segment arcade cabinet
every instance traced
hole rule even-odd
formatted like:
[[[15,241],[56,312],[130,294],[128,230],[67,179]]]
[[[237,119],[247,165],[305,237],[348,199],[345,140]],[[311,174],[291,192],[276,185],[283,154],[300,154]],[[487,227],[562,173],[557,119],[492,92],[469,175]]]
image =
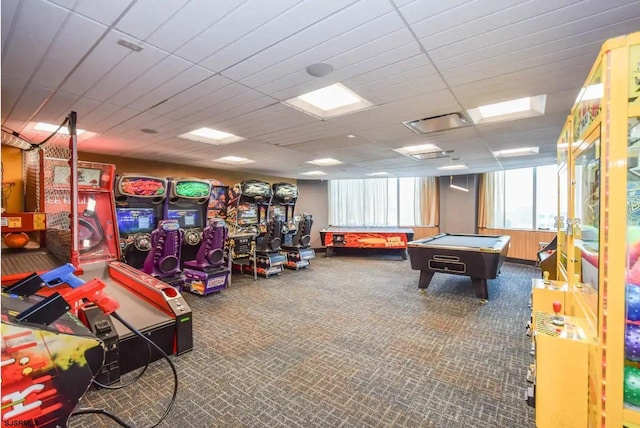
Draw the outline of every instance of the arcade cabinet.
[[[284,267],[297,270],[309,266],[311,259],[315,258],[315,252],[310,246],[310,235],[313,222],[311,214],[294,215],[296,202],[299,195],[298,188],[296,185],[288,183],[274,183],[272,186],[273,196],[270,211],[270,217],[273,218],[279,216],[283,217],[285,225],[282,231],[282,241],[281,245],[282,251],[288,258]]]
[[[137,269],[141,269],[151,248],[151,233],[157,226],[163,215],[164,204],[167,188],[167,179],[136,174],[123,174],[116,177],[114,192],[116,204],[116,213],[122,258],[124,262]]]
[[[206,295],[220,291],[228,286],[228,281],[231,271],[227,264],[225,256],[225,247],[227,240],[228,232],[226,223],[224,219],[217,219],[215,218],[208,221],[207,226],[203,229],[202,241],[196,256],[195,260],[186,261],[184,264],[184,271],[185,289],[199,295]]]
[[[103,343],[73,315],[65,311],[60,314],[55,314],[44,322],[37,321],[38,314],[32,309],[44,300],[40,296],[20,297],[3,293],[1,299],[2,320],[1,325],[2,344],[1,349],[2,366],[1,370],[2,386],[2,426],[60,427],[67,426],[67,420],[103,364],[105,352]]]
[[[195,178],[170,178],[168,185],[168,193],[165,203],[164,220],[177,220],[180,227],[184,233],[184,237],[181,250],[182,258],[180,267],[184,269],[184,261],[195,260],[202,238],[202,233],[205,226],[205,221],[207,214],[207,203],[209,199],[211,191],[211,185],[209,181]]]
[[[226,220],[227,214],[227,200],[228,186],[225,186],[221,181],[214,179],[209,179],[211,186],[211,193],[209,199],[207,211],[207,220],[220,219]]]
[[[77,198],[79,247],[79,266],[83,273],[83,278],[97,278],[106,284],[105,292],[120,303],[119,313],[130,323],[154,342],[166,353],[179,355],[192,349],[193,345],[191,310],[178,290],[162,281],[121,262],[113,193],[115,170],[114,165],[86,162],[78,162]],[[153,351],[149,357],[147,343],[128,329],[117,320],[113,319],[117,341],[119,373],[126,373],[161,357],[161,353]],[[70,174],[61,167],[53,172],[66,176],[68,183]],[[89,322],[91,331],[98,332],[100,326]],[[62,176],[57,182],[62,183]]]
[[[238,231],[255,233],[255,255],[250,255],[249,260],[254,261],[254,265],[248,264],[239,265],[234,262],[234,266],[238,266],[246,273],[254,273],[268,278],[271,274],[280,274],[287,259],[280,252],[281,235],[283,224],[282,216],[274,219],[268,219],[269,209],[272,196],[271,186],[265,182],[257,180],[248,180],[234,185],[229,192],[229,200],[227,212],[228,220],[231,220],[233,230]]]

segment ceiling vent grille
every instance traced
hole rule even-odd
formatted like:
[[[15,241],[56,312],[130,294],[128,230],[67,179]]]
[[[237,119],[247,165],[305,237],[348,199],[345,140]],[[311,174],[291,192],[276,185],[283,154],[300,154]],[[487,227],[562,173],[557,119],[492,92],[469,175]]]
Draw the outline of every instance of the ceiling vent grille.
[[[425,134],[463,127],[468,126],[472,124],[465,116],[458,112],[459,113],[452,113],[426,118],[405,122],[402,123],[417,134]]]

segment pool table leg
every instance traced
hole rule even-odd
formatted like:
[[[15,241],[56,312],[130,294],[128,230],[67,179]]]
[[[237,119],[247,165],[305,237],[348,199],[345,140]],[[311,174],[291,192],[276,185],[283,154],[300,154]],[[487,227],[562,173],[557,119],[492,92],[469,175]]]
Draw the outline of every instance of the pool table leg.
[[[477,297],[484,301],[488,300],[488,295],[487,280],[485,279],[479,278],[475,278],[471,277],[473,287],[475,291]]]
[[[423,290],[427,289],[434,274],[434,272],[424,269],[423,268],[420,272],[419,285],[419,289]]]

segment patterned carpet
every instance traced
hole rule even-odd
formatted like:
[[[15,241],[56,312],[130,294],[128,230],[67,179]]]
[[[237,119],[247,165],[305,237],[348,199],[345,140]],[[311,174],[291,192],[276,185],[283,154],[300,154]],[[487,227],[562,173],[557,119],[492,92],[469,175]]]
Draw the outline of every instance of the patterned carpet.
[[[526,428],[534,426],[534,412],[524,402],[526,368],[531,361],[525,327],[529,314],[530,279],[538,274],[534,267],[506,263],[499,278],[489,281],[489,304],[480,304],[467,277],[436,274],[429,289],[422,293],[417,290],[419,271],[412,271],[408,262],[395,257],[358,257],[348,256],[325,258],[321,253],[309,269],[253,281],[252,276],[235,275],[232,288],[204,298],[193,295],[186,296],[194,314],[194,351],[179,357],[172,357],[179,371],[180,388],[175,407],[160,427],[420,427]],[[122,391],[89,391],[80,405],[106,408],[134,426],[148,426],[161,416],[173,389],[170,371],[165,361],[154,362],[140,382]],[[91,415],[73,418],[70,427],[115,426],[107,419]]]

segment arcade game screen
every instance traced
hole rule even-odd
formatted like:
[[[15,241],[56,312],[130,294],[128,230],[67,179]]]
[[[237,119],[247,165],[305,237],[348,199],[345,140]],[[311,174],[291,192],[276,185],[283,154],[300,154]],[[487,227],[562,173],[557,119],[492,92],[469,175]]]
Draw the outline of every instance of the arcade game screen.
[[[197,209],[183,209],[177,210],[173,209],[168,211],[168,219],[174,219],[178,220],[180,227],[185,228],[192,228],[203,227],[204,225],[201,218],[200,213]]]
[[[285,208],[282,206],[271,206],[272,210],[271,214],[273,217],[278,216],[283,216],[283,218],[286,214]]]
[[[258,209],[257,205],[253,204],[242,204],[237,206],[237,223],[240,225],[252,225],[258,223]]]
[[[117,221],[120,234],[143,233],[147,233],[152,232],[156,224],[156,219],[154,209],[150,208],[116,208]]]

